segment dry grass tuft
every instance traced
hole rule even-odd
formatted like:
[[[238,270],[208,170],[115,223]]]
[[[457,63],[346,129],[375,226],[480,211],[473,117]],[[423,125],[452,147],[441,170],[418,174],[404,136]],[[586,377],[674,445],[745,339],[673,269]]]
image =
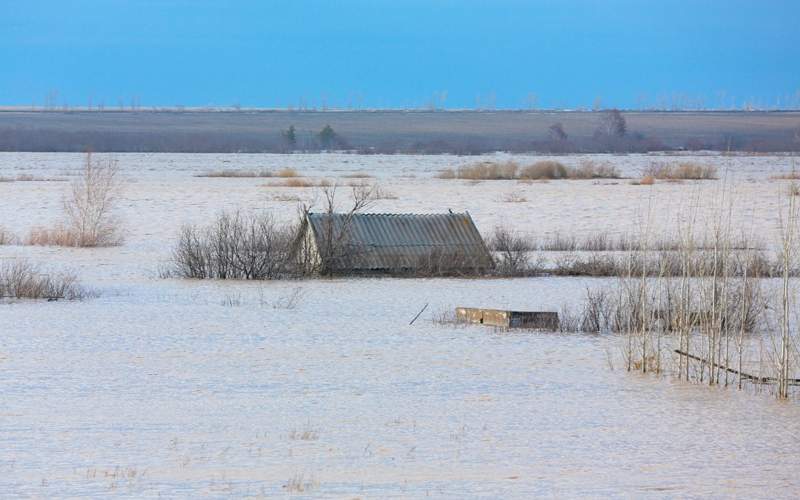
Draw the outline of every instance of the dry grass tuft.
[[[456,177],[456,171],[451,168],[442,169],[436,177],[440,179],[455,179]]]
[[[527,180],[576,179],[620,178],[619,170],[607,163],[601,163],[589,160],[582,161],[578,167],[570,168],[557,161],[551,160],[543,160],[521,168],[513,161],[501,163],[497,162],[484,162],[460,167],[456,170],[449,168],[443,170],[436,176],[441,179],[463,179],[476,181],[491,180],[510,180],[514,179]]]
[[[300,177],[300,175],[295,169],[289,168],[284,168],[280,170],[276,173],[277,178],[278,177],[285,178],[291,178]]]
[[[0,182],[46,182],[50,181],[54,182],[59,181],[63,181],[66,179],[50,178],[36,177],[30,174],[19,174],[14,177],[8,177],[4,176],[0,177]]]
[[[357,179],[372,178],[373,176],[365,172],[356,172],[354,173],[349,174],[342,176],[345,178],[353,179]]]
[[[791,172],[788,172],[771,176],[770,179],[777,180],[800,180],[800,172],[792,170]]]
[[[63,182],[67,179],[62,179],[50,177],[37,177],[33,175],[29,174],[20,174],[15,177],[0,177],[0,182]]]
[[[266,178],[273,177],[273,172],[266,170],[255,171],[251,170],[222,170],[220,171],[212,171],[196,175],[196,177],[223,178]]]
[[[307,424],[305,429],[301,430],[293,429],[289,434],[289,440],[312,441],[317,441],[319,438],[319,432],[311,427],[310,424]]]
[[[296,474],[289,479],[284,487],[289,493],[300,493],[309,492],[319,487],[319,483],[313,476],[306,478],[304,474],[300,473],[301,474]]]
[[[533,180],[546,179],[560,179],[567,178],[568,176],[567,168],[559,162],[550,160],[543,160],[527,166],[522,169],[520,176],[523,179]]]
[[[18,243],[18,239],[16,235],[10,231],[1,226],[0,227],[0,245],[14,245]]]
[[[77,283],[77,279],[73,274],[67,273],[56,274],[43,272],[38,266],[31,264],[23,260],[0,265],[0,298],[24,299],[46,299],[51,300],[66,299],[70,300],[81,299],[87,296],[88,292]]]
[[[655,178],[651,175],[644,175],[640,180],[631,182],[632,185],[654,185],[656,181],[655,182]]]
[[[326,179],[321,179],[316,181],[306,178],[292,178],[290,177],[281,182],[267,184],[267,186],[276,187],[302,188],[321,187],[328,187],[332,184]]]
[[[601,178],[612,179],[616,179],[620,178],[620,174],[617,168],[607,162],[598,162],[591,160],[582,160],[577,168],[567,169],[567,177],[571,179],[596,179]]]
[[[31,230],[25,241],[25,245],[44,246],[60,246],[75,247],[80,246],[80,239],[77,232],[60,225],[53,228],[49,228],[36,227]]]
[[[437,177],[443,179],[489,180],[512,180],[516,178],[519,167],[515,162],[510,161],[505,163],[491,162],[483,162],[471,165],[461,166],[455,171],[451,169],[442,170]]]
[[[656,179],[669,180],[710,180],[717,179],[717,168],[711,165],[705,165],[689,162],[685,162],[677,164],[673,164],[662,162],[653,162],[644,170],[644,176],[650,176]]]
[[[523,203],[529,201],[521,193],[517,192],[510,192],[505,195],[502,201],[508,203]]]
[[[374,185],[372,191],[372,195],[374,200],[395,200],[399,199],[397,195],[392,192],[385,189],[378,185]]]
[[[279,193],[272,197],[272,200],[276,201],[287,202],[299,202],[303,200],[300,197],[294,194]]]

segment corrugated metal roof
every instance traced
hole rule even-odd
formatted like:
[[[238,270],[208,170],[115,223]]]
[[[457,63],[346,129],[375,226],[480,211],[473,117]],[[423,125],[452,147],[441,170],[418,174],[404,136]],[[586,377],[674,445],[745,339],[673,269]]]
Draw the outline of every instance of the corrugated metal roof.
[[[334,241],[343,241],[341,250],[324,264],[337,270],[415,269],[434,262],[439,269],[452,270],[460,268],[492,267],[492,260],[481,236],[468,213],[430,214],[324,214],[310,213],[307,217],[321,256],[325,261],[324,249],[327,235],[332,235]],[[346,228],[346,235],[342,235],[342,228]]]

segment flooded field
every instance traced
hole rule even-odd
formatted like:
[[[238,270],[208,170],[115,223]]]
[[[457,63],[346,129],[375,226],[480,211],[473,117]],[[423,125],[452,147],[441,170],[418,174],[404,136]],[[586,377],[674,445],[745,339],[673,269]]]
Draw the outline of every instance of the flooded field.
[[[298,202],[319,202],[319,189],[276,186],[276,178],[212,178],[196,176],[221,169],[295,169],[303,175],[345,183],[357,180],[344,176],[363,173],[389,193],[371,209],[376,212],[436,212],[469,210],[482,233],[502,223],[533,236],[633,231],[645,222],[666,232],[675,227],[678,210],[696,203],[701,210],[728,182],[736,196],[733,219],[771,249],[776,236],[779,204],[788,182],[770,178],[793,169],[792,157],[724,157],[596,156],[587,159],[613,163],[627,179],[476,182],[435,178],[440,170],[474,162],[481,158],[437,156],[115,154],[125,179],[118,212],[125,238],[122,246],[92,249],[0,245],[0,261],[27,259],[54,270],[70,269],[99,296],[75,302],[11,301],[0,304],[0,492],[7,497],[121,496],[139,497],[276,497],[383,498],[432,497],[469,498],[594,497],[598,496],[792,498],[799,494],[800,404],[777,401],[767,394],[683,383],[669,377],[626,373],[621,354],[624,340],[613,335],[513,333],[436,322],[441,313],[459,306],[552,310],[579,303],[587,288],[604,286],[614,278],[424,279],[330,279],[252,283],[163,279],[158,276],[182,224],[204,222],[225,207],[269,211],[282,221],[294,218]],[[84,159],[80,154],[0,154],[0,177],[33,176],[37,181],[0,182],[0,225],[23,237],[34,226],[57,223],[64,194]],[[686,161],[717,165],[721,180],[631,185],[650,161]],[[586,157],[562,157],[564,164],[577,164]],[[426,303],[429,307],[412,326],[408,324]],[[518,193],[524,201],[506,202],[508,193]],[[537,158],[516,157],[521,164]]]

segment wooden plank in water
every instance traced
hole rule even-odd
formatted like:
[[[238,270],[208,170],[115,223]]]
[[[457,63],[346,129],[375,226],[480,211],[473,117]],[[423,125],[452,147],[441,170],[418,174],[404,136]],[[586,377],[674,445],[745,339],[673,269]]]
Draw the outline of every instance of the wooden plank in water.
[[[479,308],[456,307],[456,317],[458,321],[493,326],[503,328],[522,328],[548,330],[554,331],[559,329],[559,320],[557,312],[537,311],[515,311]]]

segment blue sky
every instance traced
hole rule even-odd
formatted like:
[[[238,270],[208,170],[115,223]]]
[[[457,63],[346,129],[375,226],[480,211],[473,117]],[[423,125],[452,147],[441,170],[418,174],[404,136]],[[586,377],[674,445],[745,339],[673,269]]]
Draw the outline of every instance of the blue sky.
[[[520,108],[532,105],[548,108],[591,107],[598,101],[602,107],[687,106],[800,105],[800,2],[793,0],[562,0],[558,1],[484,0],[310,0],[306,1],[112,0],[0,0],[0,105],[42,105],[47,95],[58,104],[116,106],[135,97],[142,106],[207,105],[366,107],[475,107]]]

